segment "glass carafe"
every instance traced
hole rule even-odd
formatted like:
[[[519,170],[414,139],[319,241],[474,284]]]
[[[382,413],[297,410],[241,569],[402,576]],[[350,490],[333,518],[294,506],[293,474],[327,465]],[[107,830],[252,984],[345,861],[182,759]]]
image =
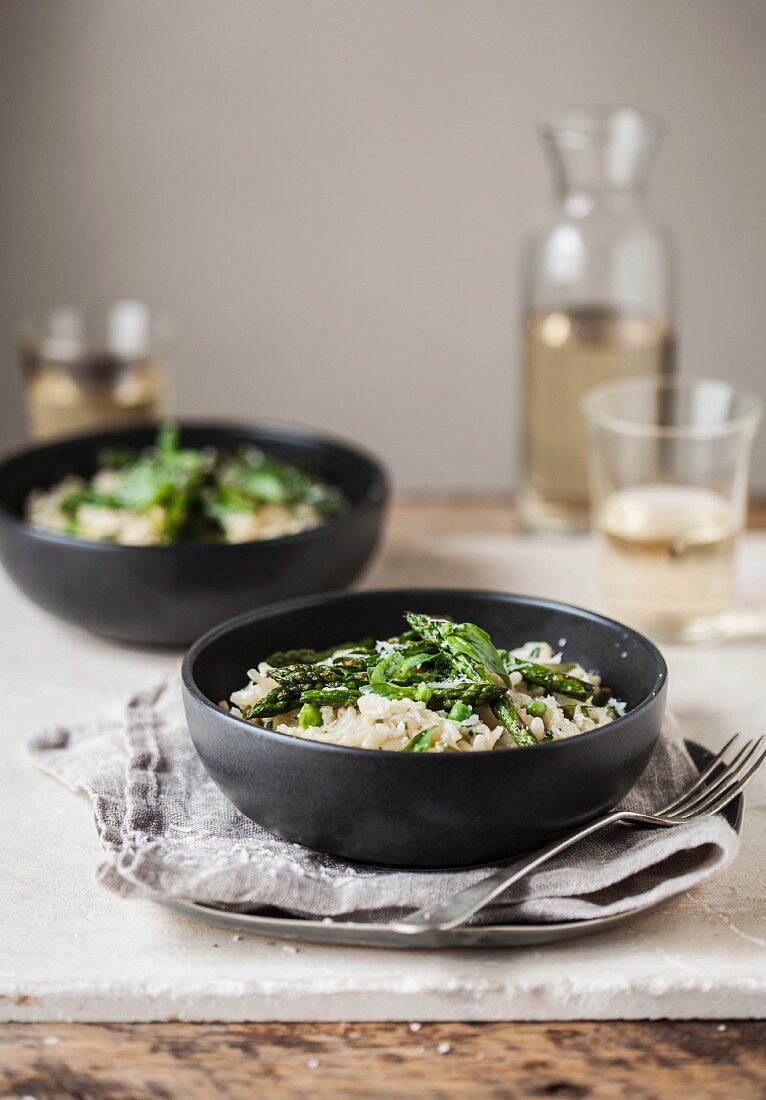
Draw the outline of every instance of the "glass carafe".
[[[586,432],[579,405],[582,395],[595,384],[615,378],[671,372],[674,358],[672,255],[667,238],[650,213],[645,198],[649,173],[664,126],[650,113],[620,106],[567,108],[544,121],[539,131],[553,174],[554,198],[527,243],[523,329],[524,365],[523,455],[519,507],[522,524],[529,530],[567,532],[588,526]]]

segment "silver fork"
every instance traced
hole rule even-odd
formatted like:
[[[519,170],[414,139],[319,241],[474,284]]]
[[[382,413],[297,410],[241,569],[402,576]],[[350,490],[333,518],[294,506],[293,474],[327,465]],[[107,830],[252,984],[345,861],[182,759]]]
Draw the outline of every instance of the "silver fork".
[[[593,821],[575,832],[509,864],[503,866],[485,878],[435,905],[415,911],[392,925],[400,933],[414,934],[451,929],[460,925],[517,881],[583,839],[611,825],[618,823],[643,826],[675,827],[700,817],[718,813],[733,799],[738,796],[766,758],[766,736],[743,743],[739,734],[735,734],[686,791],[665,806],[651,814],[623,811],[612,811]]]

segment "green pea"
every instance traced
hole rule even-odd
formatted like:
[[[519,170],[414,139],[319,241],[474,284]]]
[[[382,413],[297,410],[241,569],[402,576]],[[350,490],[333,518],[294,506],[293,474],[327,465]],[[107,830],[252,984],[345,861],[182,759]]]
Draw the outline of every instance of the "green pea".
[[[473,711],[471,706],[461,701],[457,701],[452,706],[448,714],[448,718],[454,721],[461,722],[467,719],[471,715]]]
[[[302,729],[322,725],[322,718],[321,713],[318,707],[311,703],[304,703],[298,715],[298,720],[299,724]]]
[[[527,713],[531,716],[540,718],[544,717],[548,709],[546,704],[542,700],[536,699],[529,703],[525,708]]]
[[[431,689],[424,683],[419,683],[414,694],[415,701],[426,703],[430,700],[432,693]]]

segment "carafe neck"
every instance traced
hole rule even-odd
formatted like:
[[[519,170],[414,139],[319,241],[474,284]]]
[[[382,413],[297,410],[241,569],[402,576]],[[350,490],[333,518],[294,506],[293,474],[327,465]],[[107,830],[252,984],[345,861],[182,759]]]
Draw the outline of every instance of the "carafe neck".
[[[613,200],[624,202],[639,201],[645,192],[654,158],[663,130],[661,121],[647,112],[627,107],[584,107],[561,110],[544,120],[540,128],[540,136],[552,170],[555,193],[563,199],[578,195],[590,196],[594,199]]]

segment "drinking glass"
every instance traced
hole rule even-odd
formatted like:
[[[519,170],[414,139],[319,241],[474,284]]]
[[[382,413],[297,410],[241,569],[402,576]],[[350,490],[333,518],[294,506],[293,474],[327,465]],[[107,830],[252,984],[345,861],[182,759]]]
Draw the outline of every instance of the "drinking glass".
[[[31,437],[41,440],[84,431],[128,426],[156,421],[163,414],[167,391],[164,361],[171,343],[172,327],[167,317],[139,301],[126,300],[55,306],[20,322],[17,337],[23,372],[26,408]]]
[[[762,414],[760,398],[723,382],[652,376],[604,383],[590,390],[581,401],[588,432],[592,521],[600,539],[605,595],[616,616],[667,640],[696,640],[717,636],[733,595],[737,542],[746,520],[748,477],[752,445]]]

